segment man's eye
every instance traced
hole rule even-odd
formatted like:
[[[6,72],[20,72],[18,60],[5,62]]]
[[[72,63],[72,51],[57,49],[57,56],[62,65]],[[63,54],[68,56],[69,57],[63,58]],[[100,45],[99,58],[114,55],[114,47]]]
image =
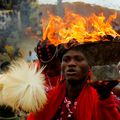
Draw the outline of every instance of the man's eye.
[[[81,61],[85,59],[81,57],[76,57],[76,59],[75,57],[76,61]]]
[[[68,57],[64,57],[62,60],[62,61],[67,62],[69,61],[69,58]]]

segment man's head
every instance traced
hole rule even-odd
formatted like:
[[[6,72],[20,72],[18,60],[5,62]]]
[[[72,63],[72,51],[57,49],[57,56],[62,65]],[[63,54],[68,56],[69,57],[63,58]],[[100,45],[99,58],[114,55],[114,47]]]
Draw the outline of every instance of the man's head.
[[[60,74],[60,60],[58,54],[58,48],[55,46],[49,43],[49,41],[45,40],[47,41],[40,42],[38,43],[37,48],[37,55],[39,60],[42,65],[47,65],[45,69],[45,70],[48,74],[50,76],[55,76],[59,74]]]
[[[73,83],[81,83],[86,80],[87,80],[88,75],[89,67],[87,60],[85,56],[80,49],[80,48],[79,44],[78,46],[71,47],[71,48],[66,50],[63,54],[62,59],[61,68],[64,76],[67,81]]]
[[[50,42],[46,41],[48,40],[42,42],[38,42],[37,46],[37,50],[35,51],[37,51],[37,55],[39,60],[42,64],[46,64],[50,63],[53,59],[54,58],[56,57],[56,47],[53,45],[48,43]]]
[[[29,56],[31,56],[32,52],[30,50],[29,52]]]

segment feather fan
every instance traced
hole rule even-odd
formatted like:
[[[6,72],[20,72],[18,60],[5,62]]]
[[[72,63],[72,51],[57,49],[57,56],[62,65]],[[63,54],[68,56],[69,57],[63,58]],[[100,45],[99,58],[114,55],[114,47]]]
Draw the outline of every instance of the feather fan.
[[[28,112],[30,111],[35,112],[43,108],[47,100],[45,89],[44,82],[45,79],[43,74],[40,72],[42,72],[44,68],[41,68],[38,72],[37,70],[37,66],[31,67],[28,64],[28,63],[23,60],[17,60],[19,61],[15,61],[11,64],[10,68],[7,73],[3,73],[1,80],[0,78],[0,83],[3,84],[2,95],[3,99],[5,104],[10,106],[14,109],[19,109],[19,108],[23,110]]]
[[[3,83],[0,83],[0,105],[4,105],[3,94],[2,89],[3,91],[3,85],[4,87]],[[2,79],[2,75],[0,75],[0,79]]]

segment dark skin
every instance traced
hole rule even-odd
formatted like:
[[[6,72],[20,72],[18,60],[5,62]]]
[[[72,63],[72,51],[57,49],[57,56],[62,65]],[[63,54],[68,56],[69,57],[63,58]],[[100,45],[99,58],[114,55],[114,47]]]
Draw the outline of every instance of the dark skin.
[[[112,91],[114,92],[115,96],[116,94],[119,98],[120,96],[120,86],[115,87]]]
[[[87,84],[88,76],[89,66],[86,58],[83,53],[80,52],[82,51],[71,50],[69,50],[63,55],[61,67],[63,73],[66,80],[66,84],[67,94],[68,98],[72,100],[74,103],[74,101],[79,95],[82,89],[85,84],[86,82]],[[101,100],[105,99],[109,97],[110,93],[114,86],[118,84],[117,82],[93,82],[95,83],[91,83],[91,84],[97,91],[99,95]],[[107,92],[104,92],[105,91]]]
[[[65,54],[64,55],[62,59],[62,61],[61,68],[65,77],[67,86],[66,85],[67,89],[67,94],[68,98],[69,98],[73,101],[77,98],[79,94],[87,80],[87,76],[89,68],[87,61],[84,55],[79,51],[69,50],[71,51],[69,51]]]

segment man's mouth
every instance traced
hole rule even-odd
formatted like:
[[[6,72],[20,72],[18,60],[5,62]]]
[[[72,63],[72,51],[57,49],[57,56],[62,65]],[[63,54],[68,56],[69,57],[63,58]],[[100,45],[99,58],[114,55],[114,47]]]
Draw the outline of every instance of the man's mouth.
[[[68,74],[66,75],[76,75],[77,73],[74,69],[70,69],[69,70],[68,69],[66,73]]]

